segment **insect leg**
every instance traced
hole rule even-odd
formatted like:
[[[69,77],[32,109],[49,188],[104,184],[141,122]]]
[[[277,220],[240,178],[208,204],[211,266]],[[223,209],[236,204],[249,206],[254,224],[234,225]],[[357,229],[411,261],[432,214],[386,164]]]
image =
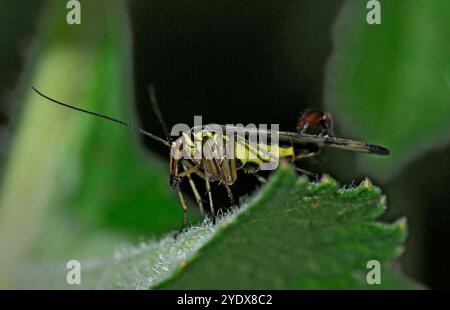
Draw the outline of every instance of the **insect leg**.
[[[298,167],[294,166],[294,169],[299,172],[308,176],[313,177],[317,182],[319,179],[319,175],[317,173],[313,173],[309,171],[302,169]]]
[[[205,181],[206,187],[206,191],[208,195],[209,199],[209,203],[212,216],[213,216],[215,222],[215,213],[213,204],[212,195],[210,184],[210,182],[208,176],[206,176]]]
[[[186,164],[189,162],[185,161],[182,161],[182,164],[184,171],[178,174],[179,177],[183,177],[191,175],[192,173],[196,173],[200,168],[200,164],[196,165],[190,165]]]
[[[235,200],[233,194],[229,185],[225,184],[224,183],[225,188],[226,188],[229,200],[231,205],[234,205],[235,204]]]
[[[187,177],[193,193],[200,211],[202,217],[204,217],[205,213],[204,211],[203,204],[201,197],[191,176],[192,171],[191,173],[187,174]],[[184,162],[182,162],[182,166],[185,172],[188,171],[189,171],[189,169]]]
[[[186,227],[187,223],[187,207],[182,193],[179,186],[176,186],[176,190],[178,194],[180,200],[181,206],[183,210],[183,222],[182,226],[180,230],[181,231]]]
[[[230,201],[230,202],[233,206],[235,203],[234,197],[228,182],[232,181],[230,180],[231,177],[229,169],[225,173],[221,166],[217,160],[218,159],[213,159],[214,165],[215,165],[218,172],[220,183],[224,185],[227,191],[228,197]],[[227,165],[223,165],[223,167],[228,168],[228,166]]]
[[[311,158],[320,155],[321,151],[320,149],[316,151],[309,151],[297,154],[294,159],[294,161],[296,161]]]

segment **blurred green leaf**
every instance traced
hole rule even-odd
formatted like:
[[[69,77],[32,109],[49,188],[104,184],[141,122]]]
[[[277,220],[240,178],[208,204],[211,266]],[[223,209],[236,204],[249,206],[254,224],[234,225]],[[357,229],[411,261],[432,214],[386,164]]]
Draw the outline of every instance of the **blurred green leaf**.
[[[331,289],[415,288],[419,287],[402,276],[392,261],[400,254],[405,235],[405,221],[401,220],[393,224],[384,224],[373,221],[385,209],[385,200],[378,190],[367,180],[356,188],[339,188],[333,180],[326,178],[318,183],[311,183],[304,178],[297,179],[294,171],[288,166],[282,166],[258,195],[238,210],[225,216],[215,225],[208,223],[190,228],[175,239],[173,234],[160,240],[144,242],[135,247],[124,247],[115,252],[113,257],[82,262],[82,266],[92,266],[82,274],[85,280],[81,287],[143,289],[154,287],[166,289]],[[378,260],[381,265],[381,285],[367,285],[367,262],[371,260]],[[65,285],[61,275],[58,280],[61,286]]]
[[[450,113],[450,41],[447,37],[450,32],[450,2],[438,0],[413,0],[409,1],[381,1],[381,25],[369,25],[366,21],[367,10],[365,1],[347,1],[339,14],[334,30],[334,50],[328,66],[325,92],[327,108],[333,112],[338,119],[338,123],[346,134],[386,146],[392,150],[391,156],[382,159],[365,157],[361,159],[361,163],[371,174],[387,177],[393,175],[411,160],[422,155],[425,151],[448,144],[450,129],[448,118]]]
[[[67,25],[65,3],[49,1],[41,21],[35,44],[29,51],[25,79],[18,92],[19,116],[14,121],[14,135],[3,176],[0,197],[0,285],[10,286],[15,273],[24,266],[24,260],[31,258],[48,262],[52,259],[73,259],[84,253],[94,256],[111,250],[118,242],[134,240],[131,236],[157,234],[176,228],[180,224],[181,216],[177,200],[168,186],[167,165],[164,161],[144,152],[139,138],[134,132],[105,121],[62,108],[46,101],[31,90],[32,85],[52,97],[69,103],[134,123],[133,107],[131,48],[130,28],[124,0],[82,2],[82,25]]]

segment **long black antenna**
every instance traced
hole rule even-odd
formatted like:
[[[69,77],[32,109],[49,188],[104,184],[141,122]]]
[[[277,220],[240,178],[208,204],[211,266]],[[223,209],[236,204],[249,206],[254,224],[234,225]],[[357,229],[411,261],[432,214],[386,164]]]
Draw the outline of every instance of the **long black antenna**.
[[[38,94],[48,100],[55,103],[68,108],[78,111],[96,116],[116,123],[129,128],[139,133],[149,137],[165,145],[170,147],[170,143],[169,143],[161,138],[146,131],[138,127],[123,121],[104,115],[79,108],[59,101],[49,97],[38,90],[34,87],[31,88]]]
[[[166,137],[167,141],[170,141],[170,137],[168,129],[161,112],[158,103],[156,95],[156,92],[154,87],[151,83],[148,88],[149,95],[152,107],[152,109],[156,116],[163,130]]]

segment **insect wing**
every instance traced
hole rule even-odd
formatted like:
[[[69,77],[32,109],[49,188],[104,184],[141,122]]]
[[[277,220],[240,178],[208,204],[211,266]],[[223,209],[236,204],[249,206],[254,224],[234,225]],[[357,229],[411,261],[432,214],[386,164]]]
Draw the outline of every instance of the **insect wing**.
[[[227,131],[242,132],[250,134],[254,133],[266,135],[270,137],[277,134],[279,141],[289,142],[296,145],[306,144],[315,144],[320,147],[330,147],[344,149],[352,151],[359,152],[381,155],[389,155],[390,151],[388,149],[378,145],[363,142],[349,139],[329,136],[323,136],[283,131],[276,131],[256,129],[251,129],[245,128],[222,125],[222,129]]]
[[[368,153],[380,155],[389,155],[389,150],[381,146],[367,143],[359,141],[336,137],[302,134],[290,132],[279,132],[279,137],[280,141],[289,141],[295,144],[300,144],[311,143],[316,144],[321,147],[331,147],[344,149],[352,151]]]

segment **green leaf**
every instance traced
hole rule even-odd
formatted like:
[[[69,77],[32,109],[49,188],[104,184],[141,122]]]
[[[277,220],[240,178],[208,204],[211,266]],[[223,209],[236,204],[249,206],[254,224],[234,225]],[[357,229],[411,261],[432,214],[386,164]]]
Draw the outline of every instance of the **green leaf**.
[[[321,182],[311,183],[304,178],[297,179],[294,171],[284,164],[261,192],[237,211],[226,215],[215,225],[208,223],[190,228],[179,236],[169,235],[158,241],[143,242],[138,247],[125,247],[115,252],[113,257],[82,262],[93,267],[83,273],[84,281],[81,287],[141,289],[153,288],[174,289],[337,289],[418,288],[415,284],[405,278],[393,263],[400,253],[406,232],[404,219],[390,225],[374,221],[385,208],[385,200],[378,189],[367,180],[356,188],[339,188],[335,181],[325,177]],[[366,278],[368,271],[367,262],[375,259],[381,263],[381,285],[367,285]],[[64,285],[63,276],[59,276],[60,285]]]
[[[369,25],[366,21],[366,1],[347,1],[339,14],[334,29],[334,48],[327,71],[325,90],[325,99],[327,108],[332,111],[345,134],[354,137],[360,137],[371,142],[383,145],[391,149],[393,153],[387,158],[360,157],[361,164],[370,174],[383,177],[392,176],[410,161],[420,156],[428,150],[448,144],[450,131],[450,123],[448,119],[450,112],[450,41],[448,37],[450,30],[450,2],[438,0],[416,0],[412,1],[381,1],[381,25]]]
[[[161,287],[179,289],[187,288],[202,289],[213,288],[236,289],[281,289],[372,288],[366,281],[367,270],[366,265],[369,260],[378,260],[382,267],[382,283],[374,288],[406,288],[411,287],[390,264],[392,259],[399,255],[405,235],[405,222],[401,221],[394,224],[382,224],[373,221],[385,208],[384,200],[379,190],[366,181],[356,188],[346,189],[339,189],[335,181],[325,177],[320,183],[310,183],[304,178],[296,179],[295,173],[285,166],[281,168],[264,191],[229,223],[220,226],[219,230],[209,243],[201,249],[195,258],[175,276]]]
[[[51,97],[91,110],[116,117],[138,125],[131,110],[133,105],[130,25],[127,17],[125,0],[83,2],[81,25],[67,25],[66,20],[67,10],[64,3],[52,0],[47,4],[34,44],[30,50],[23,82],[18,89],[19,116],[13,120],[13,135],[3,173],[0,194],[0,284],[9,287],[27,261],[71,260],[87,252],[92,256],[110,253],[117,243],[136,239],[130,236],[160,234],[180,226],[181,214],[178,200],[168,185],[168,170],[165,161],[145,152],[136,133],[112,123],[67,109],[48,102],[30,89],[32,85]]]

